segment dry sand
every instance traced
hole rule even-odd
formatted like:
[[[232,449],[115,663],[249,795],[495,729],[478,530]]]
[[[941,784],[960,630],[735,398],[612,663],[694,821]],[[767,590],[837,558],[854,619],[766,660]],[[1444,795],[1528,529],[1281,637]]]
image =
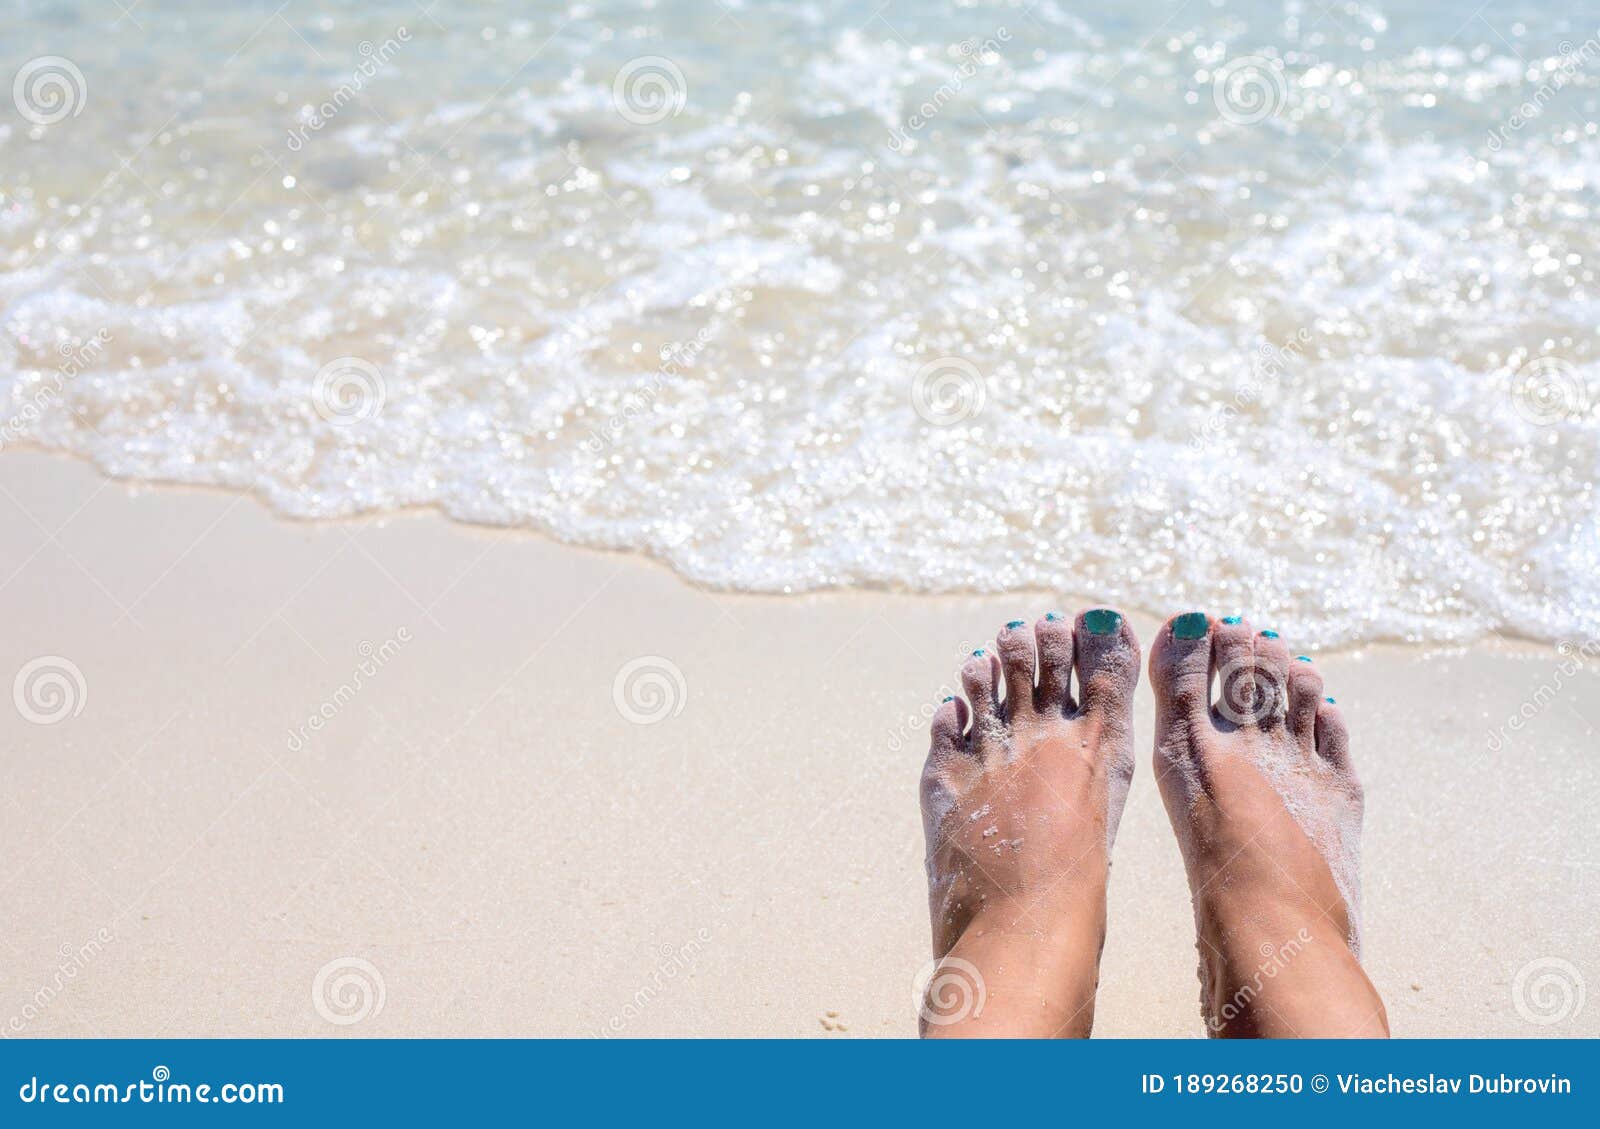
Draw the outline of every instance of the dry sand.
[[[33,451],[0,456],[0,601],[5,685],[30,661],[54,655],[81,671],[83,690],[28,706],[49,725],[0,708],[6,786],[0,814],[0,1032],[32,1036],[149,1035],[913,1035],[912,979],[928,956],[916,783],[926,739],[925,709],[952,682],[959,658],[1007,619],[1083,604],[1070,594],[944,599],[863,592],[786,598],[706,594],[646,560],[567,547],[524,533],[467,528],[427,513],[322,525],[289,523],[235,494],[110,483],[85,464]],[[1464,649],[1373,647],[1318,657],[1330,689],[1345,706],[1369,799],[1365,863],[1368,962],[1399,1035],[1599,1035],[1600,939],[1595,725],[1600,722],[1600,656],[1580,668],[1552,648],[1495,642]],[[1098,1034],[1198,1036],[1192,931],[1181,865],[1144,754],[1115,854]],[[649,655],[667,661],[663,718],[638,725],[617,704],[618,671]],[[383,993],[313,1005],[318,971],[346,957]],[[289,736],[327,703],[333,716],[321,731]],[[1502,742],[1489,735],[1520,710],[1530,719]],[[1153,700],[1141,685],[1138,723],[1147,740]],[[648,714],[660,701],[642,692],[627,709]],[[1156,618],[1132,616],[1147,640]]]

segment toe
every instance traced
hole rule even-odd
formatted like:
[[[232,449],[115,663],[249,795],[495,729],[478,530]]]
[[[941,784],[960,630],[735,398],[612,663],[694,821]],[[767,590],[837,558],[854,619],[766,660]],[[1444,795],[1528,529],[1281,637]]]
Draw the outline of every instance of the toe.
[[[1138,678],[1140,658],[1138,640],[1121,614],[1111,609],[1101,608],[1082,613],[1077,618],[1074,631],[1074,649],[1082,709],[1086,714],[1099,715],[1105,722],[1131,726],[1131,701]]]
[[[1308,754],[1314,749],[1316,740],[1316,724],[1319,707],[1324,706],[1324,682],[1319,672],[1311,662],[1297,661],[1291,663],[1288,675],[1288,705],[1286,723],[1290,731]]]
[[[1258,711],[1261,716],[1257,724],[1263,728],[1274,727],[1283,724],[1287,713],[1290,668],[1295,664],[1288,648],[1276,632],[1269,629],[1257,633],[1253,640],[1257,686]]]
[[[1150,673],[1159,708],[1166,714],[1194,715],[1204,713],[1208,706],[1212,640],[1210,619],[1203,612],[1191,612],[1175,617],[1162,627],[1152,648]]]
[[[1024,620],[1011,620],[997,636],[997,648],[1005,686],[1005,708],[1008,718],[1030,717],[1034,711],[1034,639]]]
[[[930,763],[947,759],[964,752],[967,706],[958,698],[952,696],[944,699],[933,716],[930,726],[931,743],[929,757]]]
[[[1324,698],[1317,705],[1315,716],[1315,747],[1319,756],[1341,770],[1352,771],[1353,765],[1350,759],[1348,733],[1341,711],[1331,698]]]
[[[1241,727],[1254,726],[1259,719],[1263,701],[1260,695],[1260,685],[1264,680],[1257,678],[1253,628],[1242,616],[1230,616],[1212,624],[1211,668],[1217,683],[1217,697],[1215,709],[1218,718]]]
[[[1074,656],[1074,634],[1072,622],[1058,613],[1051,612],[1036,622],[1035,633],[1038,655],[1039,675],[1036,696],[1036,710],[1047,716],[1058,716],[1072,710],[1074,706],[1070,691],[1070,682]]]
[[[998,695],[1000,663],[988,648],[978,648],[965,662],[961,671],[961,680],[973,714],[973,725],[968,745],[981,753],[987,743],[999,735],[1002,725]]]

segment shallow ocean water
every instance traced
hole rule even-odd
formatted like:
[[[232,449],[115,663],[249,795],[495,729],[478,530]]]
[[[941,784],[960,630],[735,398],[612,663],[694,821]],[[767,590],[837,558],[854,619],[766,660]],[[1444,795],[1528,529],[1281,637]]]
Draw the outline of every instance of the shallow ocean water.
[[[0,104],[0,439],[77,452],[117,475],[250,489],[286,516],[325,517],[432,504],[463,520],[533,528],[577,543],[644,551],[706,585],[779,593],[858,584],[934,592],[1052,588],[1153,610],[1241,610],[1314,642],[1469,638],[1492,631],[1550,640],[1600,637],[1600,224],[1600,5],[1309,3],[867,3],[445,4],[175,3],[10,4],[0,16],[11,102]]]

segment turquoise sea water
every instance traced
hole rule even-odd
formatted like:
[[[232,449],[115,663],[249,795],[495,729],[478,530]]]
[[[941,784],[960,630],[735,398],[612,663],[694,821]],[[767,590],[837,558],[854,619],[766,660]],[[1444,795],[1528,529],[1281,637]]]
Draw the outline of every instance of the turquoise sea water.
[[[861,584],[933,591],[1053,588],[1161,611],[1189,605],[1248,612],[1315,641],[1471,637],[1492,629],[1553,640],[1600,634],[1600,319],[1596,182],[1600,168],[1600,5],[1413,3],[717,3],[174,3],[8,4],[0,18],[8,101],[0,101],[0,439],[80,452],[118,475],[249,488],[287,516],[333,516],[416,505],[658,556],[697,583],[772,592]]]

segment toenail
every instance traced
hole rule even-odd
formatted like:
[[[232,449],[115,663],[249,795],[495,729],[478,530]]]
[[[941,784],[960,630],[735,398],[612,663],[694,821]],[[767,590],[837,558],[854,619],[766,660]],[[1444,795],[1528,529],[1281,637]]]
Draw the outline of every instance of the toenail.
[[[982,648],[977,648],[972,653],[972,657],[983,657],[987,652]]]
[[[1237,615],[1232,615],[1224,618],[1222,622],[1227,625],[1239,625],[1242,621],[1242,617]]]
[[[1259,633],[1263,637],[1274,639],[1279,638],[1279,633],[1269,629],[1265,629]]]
[[[1024,620],[1013,620],[1007,622],[1006,627],[1008,629],[1015,629],[1024,626]]]
[[[1313,661],[1309,656],[1304,655],[1296,656],[1296,661],[1299,661],[1309,663]]]
[[[955,700],[953,695],[951,696],[947,696],[942,699],[942,703],[947,703],[951,702]]]
[[[1330,696],[1325,698],[1326,703],[1331,704],[1336,704],[1336,699]]]
[[[1058,614],[1052,611],[1045,614],[1045,620],[1053,622],[1061,618]]]
[[[1182,640],[1193,640],[1205,637],[1209,629],[1209,619],[1204,613],[1196,612],[1190,612],[1179,616],[1173,621],[1172,630],[1173,637]]]
[[[1087,629],[1096,636],[1107,636],[1117,633],[1120,629],[1122,622],[1122,616],[1115,611],[1103,608],[1089,611],[1084,615],[1084,622]]]

